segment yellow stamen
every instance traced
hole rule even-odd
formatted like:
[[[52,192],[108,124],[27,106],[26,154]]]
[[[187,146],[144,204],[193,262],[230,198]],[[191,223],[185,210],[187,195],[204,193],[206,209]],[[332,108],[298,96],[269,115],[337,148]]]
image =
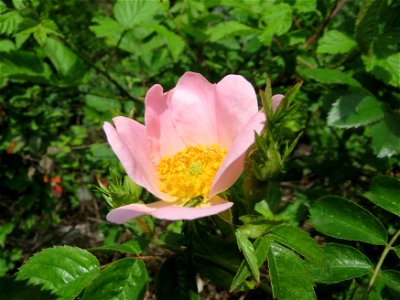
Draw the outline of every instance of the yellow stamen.
[[[208,197],[214,177],[226,155],[226,150],[218,147],[217,144],[204,146],[199,145],[195,146],[190,146],[172,156],[166,156],[160,160],[157,167],[158,171],[158,175],[161,183],[160,190],[173,196],[176,197],[177,201],[181,201],[182,205],[195,198],[200,199],[203,204],[209,200]]]

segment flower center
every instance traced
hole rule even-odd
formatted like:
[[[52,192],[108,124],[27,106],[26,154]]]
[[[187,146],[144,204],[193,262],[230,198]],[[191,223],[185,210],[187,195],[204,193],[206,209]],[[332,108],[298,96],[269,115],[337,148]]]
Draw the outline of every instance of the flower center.
[[[195,146],[189,146],[183,150],[178,152],[172,156],[166,156],[159,161],[157,168],[159,178],[161,182],[160,187],[161,191],[176,197],[178,201],[182,201],[182,205],[189,206],[196,206],[203,201],[207,201],[210,190],[214,177],[226,155],[226,150],[219,148],[216,144],[204,146],[199,145]]]

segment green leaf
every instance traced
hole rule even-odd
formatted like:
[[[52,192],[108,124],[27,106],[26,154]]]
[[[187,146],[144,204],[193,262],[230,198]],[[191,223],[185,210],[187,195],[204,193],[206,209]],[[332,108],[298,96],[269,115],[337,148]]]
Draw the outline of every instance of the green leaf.
[[[386,176],[379,176],[374,178],[372,182],[370,187],[370,191],[365,193],[364,196],[372,202],[388,211],[400,216],[400,181],[395,178]]]
[[[12,11],[0,15],[0,34],[10,35],[17,32],[18,27],[21,23],[23,21],[23,17],[16,11]]]
[[[96,37],[100,38],[104,37],[108,37],[114,35],[122,33],[125,29],[126,28],[112,18],[97,16],[93,18],[93,23],[97,24],[96,25],[88,26],[90,30],[95,33]]]
[[[344,33],[336,30],[331,30],[324,33],[323,38],[319,39],[318,44],[317,53],[332,54],[337,54],[346,53],[350,51],[358,45],[355,40]]]
[[[156,26],[155,30],[160,36],[166,39],[168,47],[174,60],[174,61],[178,61],[185,47],[185,43],[183,39],[178,35],[172,31],[171,31],[165,27],[160,25],[161,26]]]
[[[101,272],[99,276],[93,280],[89,286],[85,289],[82,300],[103,299],[114,300],[143,299],[148,279],[146,268],[143,261],[136,260],[131,258],[124,258],[113,263]]]
[[[257,264],[258,268],[261,268],[265,261],[267,256],[268,248],[268,244],[269,246],[267,239],[261,237],[256,240],[253,244],[255,255],[257,259]],[[230,289],[230,291],[232,291],[236,289],[251,275],[251,271],[246,261],[242,261],[242,263],[239,268],[232,282]]]
[[[66,84],[71,84],[75,83],[79,81],[84,77],[86,72],[82,60],[71,50],[60,41],[57,39],[50,37],[48,37],[43,47],[47,55],[50,59],[57,71],[60,76]]]
[[[259,38],[264,44],[269,45],[271,42],[273,36],[276,35],[278,36],[288,32],[291,27],[292,23],[292,9],[290,5],[286,3],[279,3],[272,6],[267,9],[262,15],[262,19],[266,22],[266,26]]]
[[[389,84],[395,87],[400,88],[400,52],[397,52],[384,57],[380,57],[376,55],[370,56],[372,57],[362,56],[362,57],[366,70],[372,74],[378,79],[385,83],[385,84]]]
[[[134,254],[139,254],[143,252],[139,243],[137,240],[132,240],[122,244],[108,245],[107,245],[99,247],[95,247],[88,250],[91,252],[99,252],[112,253],[117,252],[131,254],[136,255]]]
[[[215,42],[220,40],[223,39],[239,35],[246,35],[251,33],[255,31],[255,29],[243,24],[236,21],[225,21],[227,22],[222,22],[213,27],[210,27],[206,32],[211,42]]]
[[[326,254],[328,268],[320,268],[315,265],[309,264],[308,267],[313,276],[314,281],[324,283],[331,284],[363,276],[369,272],[373,266],[367,257],[358,250],[352,247],[344,245],[331,243],[323,245],[322,247]]]
[[[335,69],[327,69],[315,68],[313,69],[306,69],[300,70],[304,77],[315,80],[318,82],[325,84],[340,84],[352,86],[356,87],[360,87],[360,83],[356,80],[349,74],[345,73]]]
[[[27,281],[16,281],[14,277],[0,277],[0,295],[1,299],[14,300],[34,299],[47,300],[51,300],[55,299],[55,295],[51,294],[49,291],[43,291],[37,286],[28,285]]]
[[[329,126],[333,126],[339,128],[353,128],[369,124],[383,118],[383,111],[378,101],[373,96],[362,94],[349,94],[339,98],[332,106],[331,110],[329,112],[327,120]]]
[[[122,24],[128,28],[133,28],[137,25],[152,21],[152,18],[159,12],[162,7],[160,1],[151,1],[139,0],[131,1],[121,0],[117,0],[117,1],[114,7],[114,15],[118,22]]]
[[[381,158],[386,157],[390,157],[400,153],[400,116],[396,115],[385,111],[384,118],[375,124],[371,125],[372,147],[374,152],[377,156]]]
[[[268,251],[267,259],[273,293],[274,298],[282,300],[289,299],[316,299],[311,276],[309,272],[306,268],[303,261],[292,251],[276,242],[271,241]]]
[[[396,246],[398,247],[394,247],[393,250],[400,259],[400,246]]]
[[[290,1],[291,6],[292,4],[293,9],[297,11],[299,13],[314,12],[318,9],[316,7],[317,5],[316,0],[312,0],[302,1],[296,0],[298,1]]]
[[[101,96],[88,94],[85,98],[87,107],[88,106],[99,112],[106,112],[117,111],[121,110],[121,104],[118,100],[113,98],[109,98],[105,96]]]
[[[170,300],[173,294],[173,299],[180,300],[196,300],[200,299],[197,290],[197,286],[196,282],[195,273],[185,262],[180,259],[176,257],[172,257],[167,259],[163,264],[158,275],[156,289],[156,298],[159,300]]]
[[[3,248],[7,237],[13,230],[15,225],[14,223],[5,223],[4,225],[0,225],[0,247]]]
[[[312,205],[310,210],[311,216],[311,221],[316,230],[330,236],[341,239],[358,241],[378,245],[382,245],[386,243],[387,239],[387,234],[385,229],[378,219],[375,217],[367,210],[358,205],[343,198],[335,196],[327,196],[318,200]]]
[[[241,231],[240,229],[235,232],[235,234],[236,238],[239,249],[241,250],[243,254],[255,280],[258,282],[260,278],[258,263],[257,257],[254,249],[253,245],[248,239]]]
[[[308,233],[296,227],[281,225],[273,228],[268,236],[272,239],[290,248],[298,253],[308,260],[317,265],[323,267],[326,263],[326,259],[325,254],[321,248],[314,239],[310,237]]]
[[[89,282],[99,274],[99,263],[94,255],[85,250],[78,248],[66,246],[61,247],[57,247],[45,249],[31,257],[20,269],[17,275],[17,279],[28,279],[29,283],[37,285],[42,285],[45,290],[50,290],[64,299],[72,299],[79,295]]]
[[[400,292],[400,272],[395,270],[382,270],[381,272],[380,270],[379,276],[383,278],[386,285],[387,286],[392,289],[396,291],[396,292]]]
[[[2,76],[25,80],[31,80],[35,82],[48,82],[50,78],[51,74],[50,67],[45,63],[35,54],[31,52],[19,50],[17,51],[12,50],[8,52],[2,52],[0,58],[0,72]]]

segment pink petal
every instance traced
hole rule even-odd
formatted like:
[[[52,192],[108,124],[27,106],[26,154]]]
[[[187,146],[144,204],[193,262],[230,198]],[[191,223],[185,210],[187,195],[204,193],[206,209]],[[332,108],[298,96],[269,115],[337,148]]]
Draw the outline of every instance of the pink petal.
[[[124,117],[117,117],[113,119],[116,127],[115,129],[111,124],[106,122],[103,127],[107,137],[107,139],[113,150],[121,162],[128,175],[134,182],[143,187],[156,196],[166,201],[172,201],[171,196],[163,193],[158,188],[159,184],[156,170],[151,161],[149,152],[146,147],[146,134],[145,127],[139,123],[131,119]]]
[[[281,101],[284,97],[284,95],[279,94],[275,94],[277,95],[272,96],[272,105],[273,111],[277,111],[276,110],[279,105]]]
[[[155,85],[147,92],[145,106],[146,106],[145,115],[145,121],[148,137],[149,149],[154,157],[152,157],[153,161],[157,163],[163,157],[167,155],[171,155],[185,148],[185,146],[178,135],[176,130],[172,122],[171,109],[171,98],[174,92],[173,90],[167,93],[163,93],[162,85]]]
[[[244,168],[244,161],[248,148],[255,142],[255,132],[260,133],[264,127],[265,119],[265,112],[259,112],[254,115],[234,141],[231,148],[228,151],[226,158],[222,163],[214,179],[210,192],[210,197],[211,197],[229,188],[239,177]]]
[[[217,94],[216,108],[217,118],[218,140],[219,145],[229,149],[236,137],[251,118],[257,113],[258,109],[257,99],[255,91],[253,87],[246,79],[239,75],[228,75],[221,80],[216,86]]]
[[[172,115],[173,122],[180,137],[186,145],[195,145],[199,144],[203,145],[216,143],[217,139],[215,98],[216,99],[215,85],[208,82],[204,77],[197,73],[190,72],[186,72],[178,82],[171,99]]]
[[[207,207],[194,208],[190,207],[175,206],[163,201],[159,201],[151,204],[131,204],[117,208],[109,212],[107,216],[107,220],[117,224],[121,224],[129,220],[144,214],[148,214],[160,219],[171,220],[191,220],[217,214],[230,208],[233,204],[218,197],[216,197],[211,201],[211,205]]]

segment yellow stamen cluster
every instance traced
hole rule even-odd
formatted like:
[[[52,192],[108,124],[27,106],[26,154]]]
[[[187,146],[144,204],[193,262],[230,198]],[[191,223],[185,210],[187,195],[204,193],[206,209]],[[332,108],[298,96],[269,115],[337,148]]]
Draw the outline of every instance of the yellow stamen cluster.
[[[172,156],[167,156],[161,159],[157,166],[159,179],[161,183],[160,188],[162,192],[167,193],[175,197],[183,203],[194,198],[203,198],[207,201],[210,190],[214,177],[226,155],[226,150],[219,148],[216,144],[204,146],[199,145],[195,146],[190,146]]]

